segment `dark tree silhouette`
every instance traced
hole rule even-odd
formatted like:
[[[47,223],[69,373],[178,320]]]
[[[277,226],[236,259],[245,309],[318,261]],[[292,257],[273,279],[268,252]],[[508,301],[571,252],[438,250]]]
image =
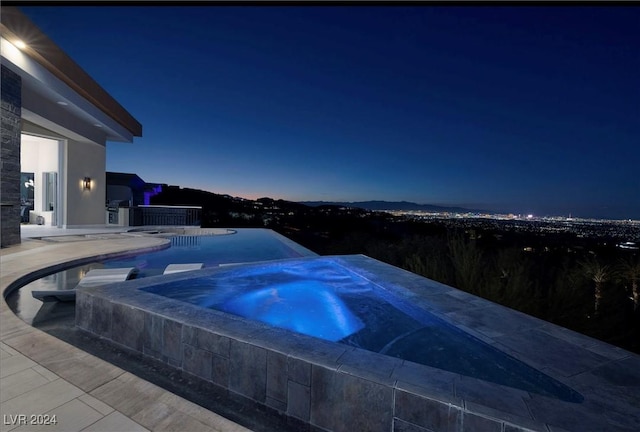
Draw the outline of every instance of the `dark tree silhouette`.
[[[611,271],[609,266],[601,264],[596,258],[592,257],[591,258],[581,261],[580,266],[585,276],[594,282],[594,314],[598,315],[603,296],[603,284],[609,279]]]
[[[465,291],[476,294],[482,291],[480,284],[482,280],[483,266],[483,256],[482,252],[473,241],[466,241],[464,237],[461,233],[453,233],[448,239],[449,257],[453,263],[456,287]]]
[[[637,311],[640,307],[640,292],[639,288],[640,274],[640,255],[634,257],[629,257],[625,259],[620,259],[615,269],[617,277],[624,283],[629,284],[630,288],[634,311]]]

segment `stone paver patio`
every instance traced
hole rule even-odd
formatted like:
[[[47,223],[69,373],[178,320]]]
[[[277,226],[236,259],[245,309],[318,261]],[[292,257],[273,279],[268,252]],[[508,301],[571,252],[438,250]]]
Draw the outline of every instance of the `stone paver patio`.
[[[250,430],[133,375],[50,335],[28,325],[14,315],[7,305],[3,295],[0,305],[0,413],[3,420],[0,426],[0,431],[62,431],[66,432],[85,431],[101,432],[174,431],[178,430],[201,431],[229,431],[238,432]],[[132,250],[146,250],[165,246],[167,240],[162,238],[115,236],[116,230],[98,230],[111,233],[98,239],[57,243],[24,239],[22,244],[0,250],[0,290],[4,293],[10,285],[32,273],[42,273],[42,269],[85,258]],[[92,233],[96,230],[57,230],[35,229],[30,231],[31,235],[45,235],[52,232],[76,236]],[[56,415],[57,424],[33,425],[31,415]]]

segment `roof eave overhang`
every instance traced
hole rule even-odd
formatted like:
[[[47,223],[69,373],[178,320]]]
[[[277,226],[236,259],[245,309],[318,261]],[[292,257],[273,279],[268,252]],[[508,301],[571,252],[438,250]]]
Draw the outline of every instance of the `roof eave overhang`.
[[[20,39],[27,45],[21,52],[41,66],[76,93],[89,102],[127,131],[133,137],[142,137],[142,125],[92,78],[38,28],[23,14],[15,7],[3,7],[1,11],[2,20],[0,27],[3,38],[12,43]]]

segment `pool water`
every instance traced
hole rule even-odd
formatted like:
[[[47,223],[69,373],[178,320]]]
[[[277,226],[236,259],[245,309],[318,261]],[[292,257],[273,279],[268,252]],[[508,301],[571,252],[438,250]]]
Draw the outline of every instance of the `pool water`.
[[[214,267],[221,264],[253,262],[310,256],[316,256],[316,254],[290,241],[286,238],[270,230],[264,229],[248,229],[235,229],[235,234],[225,235],[201,236],[179,236],[171,237],[171,247],[166,249],[149,253],[129,256],[105,261],[103,266],[108,268],[127,267],[136,267],[138,271],[137,277],[144,277],[161,274],[168,264],[193,263],[203,263],[205,267]]]
[[[191,278],[147,287],[142,290],[207,308],[211,308],[311,336],[348,345],[504,385],[573,402],[581,402],[583,398],[580,394],[556,380],[463,331],[439,317],[406,301],[383,287],[373,283],[329,257],[303,261],[297,260],[231,268],[212,276]]]
[[[73,313],[73,304],[44,304],[31,296],[31,290],[63,290],[74,289],[87,272],[93,269],[104,268],[133,267],[138,268],[135,278],[140,278],[162,274],[167,265],[183,263],[203,263],[205,267],[214,267],[220,264],[274,260],[318,255],[311,251],[268,229],[237,228],[234,234],[224,235],[176,236],[168,238],[171,242],[170,247],[162,250],[137,255],[133,254],[114,259],[77,266],[38,279],[11,293],[7,298],[7,302],[12,311],[27,323],[35,325],[45,322],[62,314]]]

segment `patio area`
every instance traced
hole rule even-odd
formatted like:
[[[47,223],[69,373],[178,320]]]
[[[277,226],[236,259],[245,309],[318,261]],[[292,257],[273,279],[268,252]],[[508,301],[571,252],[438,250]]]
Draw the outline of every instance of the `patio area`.
[[[203,408],[107,362],[26,324],[14,315],[2,297],[0,308],[0,383],[1,388],[0,411],[4,420],[0,426],[1,432],[42,430],[71,432],[78,431],[110,432],[117,431],[166,431],[185,430],[209,432],[218,431],[242,432],[250,430]],[[145,250],[161,247],[168,240],[159,238],[145,237],[110,236],[117,238],[95,239],[78,242],[52,242],[30,239],[48,235],[71,236],[94,234],[116,234],[123,229],[61,229],[38,226],[22,226],[23,243],[0,250],[0,263],[2,270],[0,289],[4,292],[12,284],[29,274],[53,266],[59,266],[68,261],[126,251]],[[54,415],[57,424],[37,424]]]

